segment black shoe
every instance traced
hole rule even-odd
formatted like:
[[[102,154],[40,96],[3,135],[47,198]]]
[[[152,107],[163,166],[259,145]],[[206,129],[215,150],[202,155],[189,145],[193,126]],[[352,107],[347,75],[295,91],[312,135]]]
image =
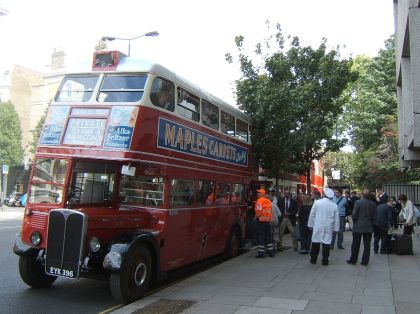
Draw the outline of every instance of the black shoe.
[[[378,254],[378,251],[374,251],[374,254]],[[382,254],[382,253],[381,252],[381,254]]]
[[[346,249],[342,246],[338,246],[339,249]]]
[[[311,265],[312,264],[316,264],[316,261],[314,261],[310,260]]]
[[[361,265],[364,266],[368,266],[368,264],[366,263],[361,262]]]
[[[355,265],[356,263],[357,262],[353,262],[350,260],[345,261],[347,262],[347,264]]]
[[[274,253],[270,253],[269,256],[270,257],[274,257],[276,255]]]
[[[327,261],[322,261],[322,265],[324,266],[328,266],[329,262]]]

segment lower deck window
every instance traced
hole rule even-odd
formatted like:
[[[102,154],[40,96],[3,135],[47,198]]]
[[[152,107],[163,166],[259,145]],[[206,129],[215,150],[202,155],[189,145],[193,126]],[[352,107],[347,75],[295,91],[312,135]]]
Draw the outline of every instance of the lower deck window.
[[[69,199],[71,203],[89,204],[109,202],[112,201],[114,188],[115,176],[115,166],[112,164],[89,161],[79,161],[74,164],[72,179],[68,194]]]
[[[119,196],[121,204],[122,203],[133,205],[141,205],[157,207],[161,207],[163,203],[164,189],[164,181],[163,177],[140,176],[136,176],[132,177],[131,176],[123,175],[121,179],[120,192]]]
[[[172,179],[171,190],[171,206],[179,206],[192,205],[194,201],[194,181],[190,180],[180,180],[174,179],[173,181]]]

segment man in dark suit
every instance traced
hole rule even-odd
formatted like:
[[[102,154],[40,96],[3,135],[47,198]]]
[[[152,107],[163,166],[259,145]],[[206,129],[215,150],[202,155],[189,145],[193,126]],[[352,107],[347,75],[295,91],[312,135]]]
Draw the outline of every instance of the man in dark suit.
[[[391,227],[393,222],[392,212],[393,210],[393,203],[391,199],[388,203],[383,204],[379,204],[376,209],[376,215],[373,223],[374,231],[374,253],[377,254],[379,249],[379,239],[381,242],[380,254],[384,254],[388,253],[388,249],[386,244],[386,240],[388,232],[389,227]]]
[[[372,237],[373,229],[373,223],[376,213],[376,205],[373,201],[369,200],[370,191],[366,189],[362,192],[362,198],[355,203],[352,215],[353,223],[353,239],[351,249],[351,254],[350,258],[346,263],[355,265],[358,259],[361,240],[363,236],[364,250],[361,265],[367,266],[369,261],[370,255],[370,245]]]
[[[279,236],[278,251],[282,251],[282,241],[283,235],[286,229],[287,228],[292,235],[294,228],[296,224],[297,204],[296,200],[291,197],[290,189],[284,189],[284,197],[280,198],[279,199],[277,204],[282,214],[280,219],[279,230]],[[296,252],[298,248],[297,240],[293,239],[293,247]]]

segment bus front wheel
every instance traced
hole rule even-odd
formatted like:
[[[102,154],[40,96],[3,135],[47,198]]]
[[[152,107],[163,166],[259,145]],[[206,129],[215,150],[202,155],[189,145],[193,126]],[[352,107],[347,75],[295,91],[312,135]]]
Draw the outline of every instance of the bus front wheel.
[[[151,279],[151,256],[149,250],[143,245],[139,245],[130,252],[129,252],[127,257],[123,261],[120,272],[111,274],[110,279],[110,287],[111,293],[115,299],[125,304],[133,302],[139,299],[143,296],[147,289]]]
[[[19,272],[22,279],[26,284],[32,287],[37,288],[42,288],[50,286],[57,278],[56,276],[52,276],[45,273],[44,269],[41,263],[36,260],[36,256],[32,254],[24,255],[19,257]]]

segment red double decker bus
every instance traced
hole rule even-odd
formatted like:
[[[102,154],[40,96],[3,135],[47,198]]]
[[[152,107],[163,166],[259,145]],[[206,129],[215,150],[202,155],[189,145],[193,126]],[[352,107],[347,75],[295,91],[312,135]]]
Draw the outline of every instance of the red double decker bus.
[[[235,257],[244,243],[246,203],[249,183],[258,177],[252,163],[248,120],[246,115],[159,65],[133,59],[115,51],[95,52],[92,66],[88,69],[65,76],[49,109],[34,159],[26,208],[21,233],[14,244],[14,252],[19,256],[19,269],[22,280],[31,287],[47,287],[59,277],[108,277],[112,294],[119,301],[128,303],[142,297],[151,280],[160,279],[166,272],[224,252]]]

